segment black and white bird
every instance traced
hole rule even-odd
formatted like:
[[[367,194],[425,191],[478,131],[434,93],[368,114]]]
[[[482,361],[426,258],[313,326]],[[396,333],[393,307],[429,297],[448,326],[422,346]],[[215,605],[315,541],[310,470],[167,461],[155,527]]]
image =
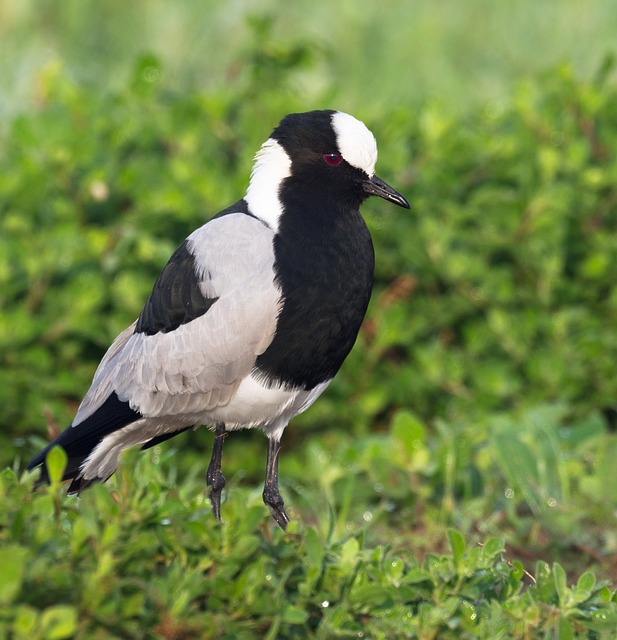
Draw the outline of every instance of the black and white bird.
[[[221,492],[226,482],[220,468],[224,440],[229,431],[260,427],[269,439],[263,500],[282,529],[289,521],[278,487],[278,462],[281,437],[291,418],[306,410],[328,386],[353,346],[368,305],[373,283],[374,253],[370,234],[358,208],[367,197],[375,195],[409,209],[407,200],[374,174],[377,155],[376,139],[363,123],[346,113],[324,110],[287,115],[258,151],[246,195],[191,234],[174,253],[159,276],[138,319],[117,337],[103,358],[71,425],[29,462],[28,470],[42,465],[40,483],[48,482],[45,457],[52,446],[61,445],[69,458],[63,479],[71,481],[68,492],[78,492],[95,481],[106,480],[116,471],[121,451],[132,446],[151,447],[188,429],[204,424],[215,430],[213,452],[206,476],[214,515],[219,520]]]

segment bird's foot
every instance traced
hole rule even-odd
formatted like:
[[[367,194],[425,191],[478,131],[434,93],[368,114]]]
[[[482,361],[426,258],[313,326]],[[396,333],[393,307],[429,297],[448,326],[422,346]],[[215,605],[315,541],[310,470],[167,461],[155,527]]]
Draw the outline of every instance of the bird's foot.
[[[221,470],[222,454],[223,446],[226,435],[225,426],[220,424],[216,426],[212,456],[206,474],[206,483],[210,490],[209,495],[214,515],[218,522],[221,518],[221,507],[220,507],[222,491],[225,485],[225,478]]]
[[[217,521],[220,521],[221,517],[221,495],[226,482],[224,476],[220,469],[208,469],[206,476],[206,481],[207,485],[210,489],[209,495],[214,515]]]
[[[263,495],[263,501],[268,506],[272,516],[280,527],[285,530],[290,520],[284,508],[284,501],[278,490],[277,486],[265,484]]]

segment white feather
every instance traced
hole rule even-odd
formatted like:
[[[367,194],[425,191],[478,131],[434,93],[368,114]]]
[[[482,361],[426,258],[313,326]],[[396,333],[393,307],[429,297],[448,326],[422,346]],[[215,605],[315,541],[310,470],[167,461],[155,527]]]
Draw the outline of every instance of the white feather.
[[[291,160],[281,145],[275,139],[268,139],[262,146],[256,156],[250,182],[245,199],[249,206],[251,213],[267,224],[272,230],[277,231],[280,218],[282,214],[282,206],[279,196],[279,189],[283,180],[291,175]]]
[[[332,125],[337,137],[338,147],[344,159],[353,166],[363,171],[370,177],[374,176],[377,159],[377,144],[374,136],[368,128],[360,121],[348,114],[341,112],[336,112],[332,117]]]

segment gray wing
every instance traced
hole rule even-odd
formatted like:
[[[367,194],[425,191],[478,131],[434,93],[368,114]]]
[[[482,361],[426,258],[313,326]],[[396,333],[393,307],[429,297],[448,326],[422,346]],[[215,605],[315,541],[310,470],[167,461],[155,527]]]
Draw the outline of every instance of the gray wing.
[[[208,302],[202,315],[174,322],[167,330],[139,331],[142,317],[117,337],[98,367],[91,387],[81,404],[72,424],[77,425],[89,416],[115,391],[121,401],[128,401],[131,407],[147,417],[174,415],[195,415],[225,404],[230,400],[243,378],[250,374],[256,359],[272,342],[280,309],[280,290],[275,282],[273,242],[274,232],[257,219],[242,213],[232,213],[212,220],[189,236],[186,245],[192,260],[175,269],[192,269],[192,273],[167,273],[177,281],[184,277],[195,278],[202,296]],[[159,280],[171,266],[171,260]]]

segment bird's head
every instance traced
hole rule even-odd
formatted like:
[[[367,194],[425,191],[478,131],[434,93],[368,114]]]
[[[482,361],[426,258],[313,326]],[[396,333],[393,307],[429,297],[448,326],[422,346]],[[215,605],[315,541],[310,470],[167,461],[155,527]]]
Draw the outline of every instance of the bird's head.
[[[362,122],[341,111],[321,110],[287,115],[274,130],[257,154],[246,199],[252,212],[276,229],[282,212],[281,191],[285,190],[286,195],[322,203],[324,198],[343,203],[356,209],[368,197],[374,195],[385,199],[402,207],[409,208],[409,203],[403,196],[374,174],[377,157],[377,146],[374,136]]]

